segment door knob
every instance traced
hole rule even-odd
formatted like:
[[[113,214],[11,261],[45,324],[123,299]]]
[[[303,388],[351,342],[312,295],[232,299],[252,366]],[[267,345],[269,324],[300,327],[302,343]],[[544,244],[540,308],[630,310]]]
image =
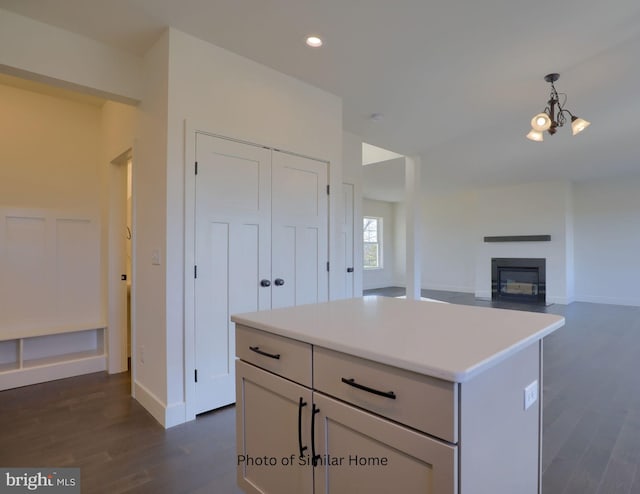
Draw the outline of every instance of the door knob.
[[[261,279],[260,285],[263,287],[269,287],[271,284],[270,280],[264,279],[262,281]]]
[[[276,278],[274,281],[275,285],[277,286],[281,286],[285,284],[285,282],[284,280],[280,278]]]

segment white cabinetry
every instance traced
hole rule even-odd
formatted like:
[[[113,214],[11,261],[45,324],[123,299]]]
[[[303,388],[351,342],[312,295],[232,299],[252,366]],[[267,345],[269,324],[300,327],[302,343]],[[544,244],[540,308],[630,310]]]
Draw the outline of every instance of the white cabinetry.
[[[397,491],[405,493],[458,493],[458,446],[412,429],[402,423],[414,426],[415,417],[429,414],[419,410],[414,414],[402,414],[401,409],[411,408],[411,395],[414,391],[430,410],[457,410],[457,388],[455,384],[437,380],[370,362],[349,358],[311,345],[238,325],[236,350],[241,360],[236,362],[238,483],[247,493],[349,493],[353,492],[386,493]],[[336,380],[345,390],[333,392],[333,380],[330,375],[327,381],[317,380],[328,370],[348,377],[349,384]],[[396,391],[381,391],[362,385],[363,379],[373,375],[375,384],[389,387]],[[443,421],[448,434],[456,435],[457,419],[452,416]],[[435,411],[436,423],[441,422],[442,412]],[[431,424],[430,420],[418,420],[419,424]]]
[[[313,490],[313,468],[299,461],[300,449],[304,459],[310,449],[310,422],[312,403],[312,391],[307,388],[238,360],[236,366],[237,392],[238,482],[246,492],[259,493],[288,493],[311,494]]]
[[[427,492],[463,494],[540,494],[541,399],[525,404],[525,389],[542,388],[542,338],[565,324],[562,316],[378,297],[363,297],[232,316],[240,329],[236,353],[250,368],[261,367],[272,377],[280,376],[295,386],[312,392],[311,413],[305,406],[301,431],[309,430],[310,449],[318,464],[313,468],[314,493],[349,494],[353,492]],[[251,410],[238,399],[238,454],[258,449],[268,455],[269,447],[255,430],[248,429],[247,418],[264,405],[256,399]],[[293,444],[277,452],[298,455],[293,438],[297,437],[294,394],[289,405],[291,418],[280,421],[278,406],[269,412],[282,430],[270,436],[269,442]],[[256,482],[249,484],[239,468],[239,484],[249,492],[271,492]],[[272,390],[265,380],[264,395]],[[298,492],[284,487],[279,493]],[[303,422],[310,412],[309,424]]]

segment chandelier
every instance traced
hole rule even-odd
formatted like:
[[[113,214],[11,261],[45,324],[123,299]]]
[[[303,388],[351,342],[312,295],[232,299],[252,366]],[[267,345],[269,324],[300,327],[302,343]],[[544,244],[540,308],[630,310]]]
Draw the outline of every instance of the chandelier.
[[[551,135],[555,134],[558,128],[563,126],[567,120],[565,114],[570,117],[572,130],[572,134],[576,135],[581,132],[590,125],[590,122],[576,116],[564,107],[567,99],[566,94],[557,92],[554,83],[561,76],[557,73],[552,73],[545,76],[544,80],[551,84],[551,91],[547,106],[543,112],[539,113],[532,118],[531,123],[532,130],[525,136],[530,140],[539,142],[543,141],[543,133],[546,131]],[[559,95],[563,96],[562,103]]]

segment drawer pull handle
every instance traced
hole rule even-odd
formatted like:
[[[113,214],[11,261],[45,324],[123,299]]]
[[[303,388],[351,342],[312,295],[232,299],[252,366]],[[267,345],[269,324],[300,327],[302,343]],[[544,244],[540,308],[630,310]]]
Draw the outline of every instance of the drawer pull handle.
[[[266,352],[262,350],[257,346],[253,347],[250,346],[249,349],[252,351],[261,355],[275,359],[280,359],[280,354],[274,354]]]
[[[387,392],[378,390],[355,382],[353,378],[348,379],[344,378],[341,378],[341,381],[346,384],[373,394],[385,397],[391,399],[396,399],[396,394],[392,391]]]
[[[305,449],[307,451],[307,446],[302,446],[302,408],[308,404],[303,400],[303,397],[299,398],[298,421],[298,434],[299,450],[299,454],[300,458],[303,458]]]
[[[322,455],[316,454],[315,441],[315,415],[320,412],[320,409],[316,407],[315,402],[312,406],[311,427],[311,436],[312,458],[312,463],[313,467],[316,467],[321,456]]]

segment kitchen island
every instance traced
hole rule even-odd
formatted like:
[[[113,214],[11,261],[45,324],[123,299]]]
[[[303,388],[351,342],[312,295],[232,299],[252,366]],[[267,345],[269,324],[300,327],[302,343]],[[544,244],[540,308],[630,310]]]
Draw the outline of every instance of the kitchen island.
[[[247,493],[327,493],[378,492],[476,494],[540,493],[542,338],[565,324],[563,318],[555,315],[378,297],[367,297],[232,316],[236,326],[237,445],[238,483]]]

